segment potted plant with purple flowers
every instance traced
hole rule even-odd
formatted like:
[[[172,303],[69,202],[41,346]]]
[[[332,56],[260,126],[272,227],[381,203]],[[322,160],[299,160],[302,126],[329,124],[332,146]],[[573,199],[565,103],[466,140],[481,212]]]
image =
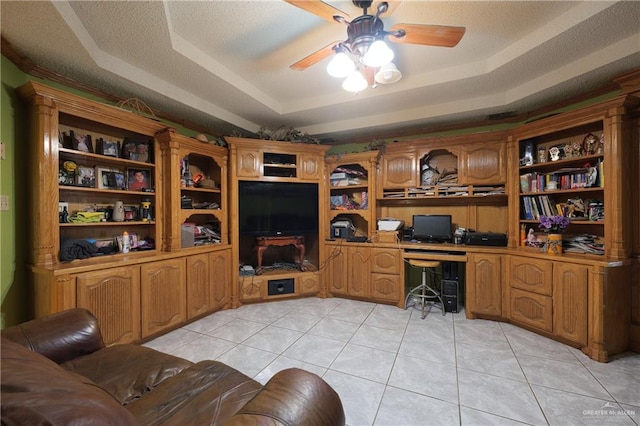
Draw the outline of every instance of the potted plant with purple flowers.
[[[548,254],[562,254],[562,232],[566,229],[570,222],[569,218],[559,215],[552,216],[541,216],[539,228],[548,234],[547,242],[545,246]]]

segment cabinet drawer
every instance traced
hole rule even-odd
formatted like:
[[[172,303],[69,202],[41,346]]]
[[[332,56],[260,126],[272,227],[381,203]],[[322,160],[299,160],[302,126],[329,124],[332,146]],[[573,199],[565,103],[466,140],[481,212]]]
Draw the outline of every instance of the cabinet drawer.
[[[552,296],[552,264],[548,261],[529,258],[512,257],[509,262],[509,267],[510,287],[516,288],[547,296]]]
[[[372,272],[390,274],[399,274],[401,262],[400,259],[400,253],[398,249],[384,249],[374,248],[372,254]]]
[[[513,321],[532,326],[541,330],[549,332],[553,332],[552,321],[552,297],[538,294],[517,289],[512,289],[510,298],[511,318]]]

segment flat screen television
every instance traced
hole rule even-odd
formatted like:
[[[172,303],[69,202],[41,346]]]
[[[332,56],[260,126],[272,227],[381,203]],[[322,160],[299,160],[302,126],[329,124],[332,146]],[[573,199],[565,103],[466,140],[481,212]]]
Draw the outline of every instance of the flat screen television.
[[[311,183],[270,182],[254,181],[239,181],[239,233],[243,235],[266,236],[318,234],[318,185]]]
[[[452,236],[452,220],[451,215],[413,215],[413,238],[423,242],[434,242],[438,243],[451,242]]]

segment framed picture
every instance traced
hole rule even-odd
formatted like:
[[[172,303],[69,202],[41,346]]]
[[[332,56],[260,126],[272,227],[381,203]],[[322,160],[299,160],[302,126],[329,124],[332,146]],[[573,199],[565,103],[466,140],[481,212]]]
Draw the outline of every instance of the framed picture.
[[[78,133],[74,131],[70,131],[70,135],[72,142],[72,148],[78,151],[92,153],[94,152],[92,143],[91,136],[89,135]]]
[[[118,158],[120,150],[120,142],[118,141],[106,140],[101,138],[97,140],[97,153],[107,156]]]
[[[137,140],[126,138],[123,143],[122,150],[122,157],[131,160],[143,162],[148,163],[152,162],[152,140]]]
[[[79,166],[76,171],[76,185],[86,187],[95,187],[95,168],[89,167]]]
[[[127,179],[128,183],[127,188],[131,191],[142,191],[151,188],[152,186],[150,181],[151,177],[151,169],[127,168]]]
[[[126,183],[124,173],[120,171],[107,168],[96,167],[95,175],[98,184],[98,188],[103,189],[118,189],[122,190],[126,189]]]
[[[127,184],[124,173],[120,171],[112,171],[114,180],[115,181],[116,189],[122,190],[126,190]]]

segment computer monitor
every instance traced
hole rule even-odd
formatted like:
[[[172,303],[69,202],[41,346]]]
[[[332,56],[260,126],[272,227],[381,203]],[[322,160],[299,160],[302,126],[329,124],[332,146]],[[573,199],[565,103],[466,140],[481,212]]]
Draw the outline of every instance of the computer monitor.
[[[451,242],[452,236],[452,220],[451,215],[413,215],[413,238],[423,242],[435,242],[440,243],[447,242]]]

